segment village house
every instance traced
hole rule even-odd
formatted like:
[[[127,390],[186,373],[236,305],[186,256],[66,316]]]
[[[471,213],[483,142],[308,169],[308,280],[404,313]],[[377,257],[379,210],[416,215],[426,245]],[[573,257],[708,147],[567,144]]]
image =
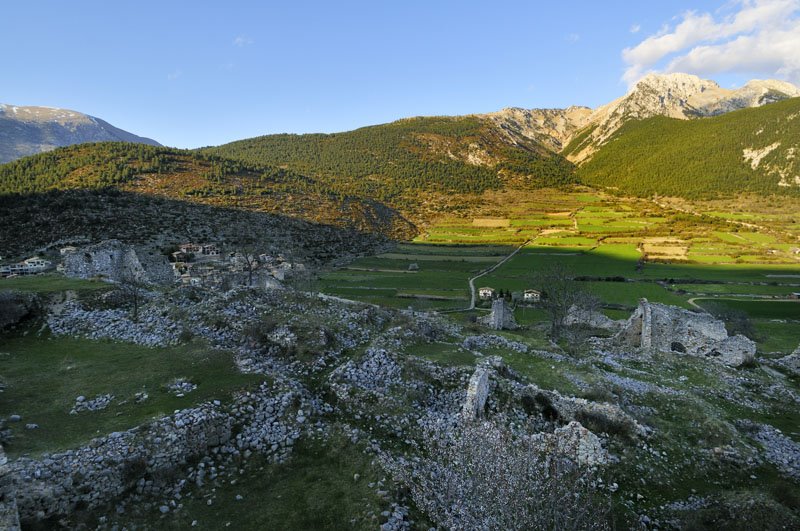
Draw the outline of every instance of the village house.
[[[171,253],[174,263],[182,263],[187,262],[190,258],[190,254],[185,252],[181,250]]]
[[[221,253],[220,249],[216,245],[212,244],[204,244],[201,248],[201,254],[205,256],[219,256]]]
[[[179,245],[179,250],[187,255],[191,254],[198,257],[205,256],[213,257],[221,255],[221,252],[217,245],[213,244],[206,244],[187,243]]]
[[[52,262],[48,260],[38,257],[33,257],[20,262],[0,267],[0,276],[21,275],[29,275],[43,272],[52,266]]]
[[[540,302],[541,298],[541,293],[539,290],[529,289],[524,291],[523,296],[523,301],[529,303]]]
[[[64,256],[68,254],[73,253],[78,251],[78,248],[73,246],[67,246],[60,249],[60,256]]]
[[[489,287],[481,287],[478,291],[480,299],[485,300],[492,299],[495,295],[495,291],[493,288]]]

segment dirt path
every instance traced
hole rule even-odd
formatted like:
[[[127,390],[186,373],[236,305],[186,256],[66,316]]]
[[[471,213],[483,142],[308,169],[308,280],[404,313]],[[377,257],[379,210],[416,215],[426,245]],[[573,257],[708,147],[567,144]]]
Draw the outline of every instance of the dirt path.
[[[474,283],[475,280],[492,272],[509,260],[514,256],[532,240],[528,240],[523,243],[507,256],[489,268],[481,272],[477,275],[469,279],[469,284],[471,295],[470,306],[465,310],[472,310],[475,308],[476,298],[476,291]]]

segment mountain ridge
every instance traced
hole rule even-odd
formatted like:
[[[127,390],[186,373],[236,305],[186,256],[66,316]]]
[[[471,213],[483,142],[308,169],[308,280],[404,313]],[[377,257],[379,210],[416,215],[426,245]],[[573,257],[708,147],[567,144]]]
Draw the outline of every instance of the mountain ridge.
[[[777,80],[751,80],[740,88],[726,89],[719,86],[716,82],[688,74],[677,73],[673,74],[650,74],[642,78],[625,95],[594,109],[574,105],[564,109],[533,109],[511,108],[484,115],[493,119],[499,128],[539,141],[565,156],[570,161],[579,165],[587,161],[628,121],[645,119],[657,116],[665,116],[678,119],[694,119],[715,116],[736,110],[761,106],[794,97],[800,97],[800,89],[789,82]]]
[[[142,137],[121,129],[99,118],[76,111],[52,107],[30,106],[18,106],[0,103],[0,164],[13,161],[23,157],[49,151],[59,147],[91,142],[112,141],[138,143],[156,146],[162,145],[153,139]]]

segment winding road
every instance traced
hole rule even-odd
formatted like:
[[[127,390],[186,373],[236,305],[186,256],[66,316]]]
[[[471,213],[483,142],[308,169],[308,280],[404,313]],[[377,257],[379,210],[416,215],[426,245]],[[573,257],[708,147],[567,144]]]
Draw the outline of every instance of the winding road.
[[[469,279],[469,284],[471,295],[470,306],[463,311],[473,310],[475,308],[476,300],[476,291],[474,283],[475,280],[492,272],[509,260],[528,244],[533,240],[527,240],[514,250],[514,251],[504,258],[490,267],[484,270],[477,275]]]

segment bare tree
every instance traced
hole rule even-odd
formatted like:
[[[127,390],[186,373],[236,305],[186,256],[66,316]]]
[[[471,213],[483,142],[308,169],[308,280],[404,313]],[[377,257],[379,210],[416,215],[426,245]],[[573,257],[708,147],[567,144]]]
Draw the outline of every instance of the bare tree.
[[[244,248],[238,253],[242,260],[247,278],[247,286],[252,286],[254,273],[261,267],[261,263],[255,253],[257,252],[252,246]]]
[[[260,246],[254,239],[248,239],[241,242],[236,248],[235,255],[240,261],[247,279],[246,286],[252,286],[255,273],[265,265],[259,259],[259,254]]]
[[[425,456],[411,459],[382,458],[395,479],[407,487],[416,505],[440,527],[448,529],[497,529],[512,530],[535,529],[609,529],[609,507],[593,490],[591,473],[566,459],[544,454],[532,437],[515,437],[508,430],[489,421],[452,426],[440,426],[428,432],[424,440]]]
[[[146,288],[146,283],[142,281],[141,277],[134,271],[132,267],[128,265],[124,269],[120,278],[119,284],[119,288],[124,297],[132,305],[132,319],[134,322],[138,321],[139,310]]]
[[[549,333],[553,339],[560,339],[565,328],[567,317],[571,308],[575,306],[579,308],[593,309],[597,307],[598,302],[596,298],[586,292],[574,278],[574,274],[561,263],[555,263],[534,274],[534,284],[540,287],[543,293],[541,305],[549,315],[551,328]]]

